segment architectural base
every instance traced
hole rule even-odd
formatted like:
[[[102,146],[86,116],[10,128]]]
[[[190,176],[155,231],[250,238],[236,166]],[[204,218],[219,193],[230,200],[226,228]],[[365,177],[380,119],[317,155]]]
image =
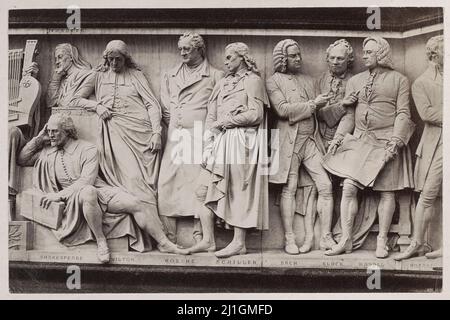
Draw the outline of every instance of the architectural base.
[[[145,253],[129,252],[112,252],[110,265],[127,265],[201,267],[239,268],[243,269],[250,268],[299,269],[355,270],[366,270],[375,266],[381,270],[427,272],[439,272],[442,268],[442,258],[436,259],[428,259],[424,257],[418,257],[402,261],[396,261],[391,257],[387,259],[376,259],[373,251],[359,250],[349,254],[330,257],[324,255],[323,251],[318,250],[305,254],[292,256],[286,254],[281,250],[267,250],[262,253],[257,251],[251,251],[245,255],[239,255],[224,259],[217,259],[213,253],[198,253],[185,256],[181,255],[160,253],[158,250]],[[99,264],[96,254],[96,250],[74,250],[67,251],[34,250],[24,251],[10,250],[9,255],[10,261],[53,263],[84,264]],[[398,253],[392,253],[393,257]]]
[[[368,288],[367,282],[370,276],[366,270],[293,268],[261,268],[219,267],[204,267],[149,265],[142,266],[113,264],[109,265],[87,264],[76,265],[80,267],[81,282],[79,289],[68,289],[67,282],[69,276],[68,267],[74,265],[65,263],[10,262],[9,275],[9,285],[11,293],[156,293],[213,293],[222,295],[210,295],[190,296],[186,295],[186,300],[192,297],[198,299],[211,298],[228,299],[227,293],[316,293],[361,292],[368,293],[391,292],[440,292],[442,288],[442,273],[438,271],[410,271],[386,270],[380,273],[379,288]]]

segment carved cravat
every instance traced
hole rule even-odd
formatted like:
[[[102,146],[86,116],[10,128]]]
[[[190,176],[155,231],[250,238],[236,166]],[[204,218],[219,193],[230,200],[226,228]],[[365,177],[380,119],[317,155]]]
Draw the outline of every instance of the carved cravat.
[[[371,72],[367,80],[366,84],[364,88],[365,97],[368,99],[371,95],[373,91],[373,86],[374,80],[377,74],[377,72]]]
[[[341,91],[342,85],[342,79],[333,75],[330,80],[329,89],[330,87],[329,94],[332,97],[331,100],[336,100],[336,99],[339,95]]]
[[[241,79],[245,74],[245,73],[241,74],[231,74],[226,77],[225,80],[223,88],[225,92],[229,92],[233,90],[235,90],[234,89]]]

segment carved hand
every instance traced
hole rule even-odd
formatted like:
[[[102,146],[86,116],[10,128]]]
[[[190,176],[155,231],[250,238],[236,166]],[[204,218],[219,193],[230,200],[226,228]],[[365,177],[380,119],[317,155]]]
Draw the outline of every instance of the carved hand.
[[[210,131],[211,131],[215,134],[216,134],[226,129],[226,128],[223,121],[214,121],[211,126]]]
[[[357,92],[352,92],[349,96],[345,97],[342,101],[342,105],[345,106],[350,106],[354,104],[358,101],[358,97],[359,91]]]
[[[329,142],[329,146],[327,152],[328,153],[332,153],[330,154],[334,155],[338,147],[342,144],[343,138],[342,136],[335,136],[333,140]]]
[[[159,152],[157,151],[161,150],[161,135],[159,134],[153,134],[152,139],[151,137],[150,145],[149,147],[151,152],[154,153]]]
[[[210,158],[210,156],[212,152],[212,143],[208,145],[204,148],[204,150],[202,156],[202,166],[205,167],[206,167]]]
[[[48,144],[50,143],[50,139],[47,130],[47,124],[45,124],[44,128],[39,132],[36,138],[41,139],[44,144]]]
[[[403,143],[400,139],[393,137],[386,143],[385,152],[385,162],[387,162],[391,160],[398,154],[398,150],[405,145]]]
[[[247,107],[243,105],[239,105],[236,109],[230,112],[231,115],[236,115],[243,112],[247,110]]]
[[[51,203],[61,201],[61,197],[56,193],[49,193],[42,197],[40,202],[40,206],[45,209],[48,209]]]
[[[320,107],[325,105],[331,97],[331,96],[328,95],[328,93],[326,94],[321,94],[315,98],[314,103],[316,106]]]
[[[111,118],[112,116],[111,112],[107,108],[100,104],[98,104],[96,108],[96,112],[101,119],[106,120]]]
[[[32,77],[36,77],[39,71],[39,68],[37,63],[36,62],[32,62],[28,67],[23,69],[22,76],[26,76],[31,75]]]

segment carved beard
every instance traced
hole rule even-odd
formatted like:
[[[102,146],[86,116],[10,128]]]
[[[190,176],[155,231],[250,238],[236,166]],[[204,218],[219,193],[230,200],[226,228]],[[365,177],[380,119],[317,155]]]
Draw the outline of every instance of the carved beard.
[[[70,61],[66,63],[61,63],[60,66],[55,68],[55,72],[59,74],[66,74],[70,67],[71,67],[72,63],[72,61]]]

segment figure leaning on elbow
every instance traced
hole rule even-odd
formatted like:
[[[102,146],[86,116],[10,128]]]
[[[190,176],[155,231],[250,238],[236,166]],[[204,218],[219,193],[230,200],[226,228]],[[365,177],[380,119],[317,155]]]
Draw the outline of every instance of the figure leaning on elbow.
[[[421,140],[416,152],[417,159],[414,176],[415,178],[415,188],[420,194],[418,202],[416,206],[413,225],[414,225],[413,238],[408,248],[401,254],[393,258],[396,260],[401,260],[410,258],[414,256],[423,254],[424,250],[423,245],[425,242],[425,233],[434,213],[434,206],[442,187],[442,171],[443,159],[442,150],[443,146],[442,125],[443,95],[443,70],[444,48],[444,37],[441,35],[430,38],[426,45],[426,53],[429,61],[429,65],[427,69],[413,84],[412,89],[412,93],[415,104],[419,114],[425,125]],[[424,255],[428,258],[437,258],[442,256],[442,248],[428,253]]]
[[[317,210],[321,219],[321,233],[320,246],[326,249],[335,244],[331,231],[331,222],[333,211],[333,202],[332,185],[328,174],[321,165],[322,157],[325,151],[319,132],[316,110],[319,106],[324,106],[329,99],[328,93],[317,95],[317,89],[312,78],[301,73],[302,58],[299,44],[295,40],[287,39],[279,42],[274,48],[273,55],[275,73],[267,81],[266,85],[270,101],[278,120],[275,128],[279,130],[279,168],[277,172],[269,176],[269,182],[283,185],[280,202],[280,207],[285,236],[285,251],[289,254],[299,254],[299,249],[296,243],[293,228],[295,199],[299,176],[299,170],[302,165],[311,177],[318,191]]]
[[[379,194],[379,202],[377,210],[379,222],[379,230],[375,255],[379,258],[386,258],[388,254],[387,239],[396,205],[395,192],[407,188],[413,187],[410,152],[406,147],[414,126],[410,119],[409,88],[409,82],[406,77],[393,69],[390,44],[384,39],[377,36],[365,38],[363,45],[363,60],[367,70],[356,75],[347,82],[346,95],[343,104],[354,104],[342,118],[328,152],[333,156],[329,158],[338,164],[330,172],[344,178],[342,199],[340,208],[341,216],[342,237],[338,244],[324,254],[335,255],[351,252],[353,248],[352,233],[354,219],[358,211],[358,201],[357,196],[358,190],[368,187]],[[329,170],[328,164],[326,160],[324,166]],[[366,181],[369,177],[374,177],[372,181]]]

